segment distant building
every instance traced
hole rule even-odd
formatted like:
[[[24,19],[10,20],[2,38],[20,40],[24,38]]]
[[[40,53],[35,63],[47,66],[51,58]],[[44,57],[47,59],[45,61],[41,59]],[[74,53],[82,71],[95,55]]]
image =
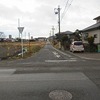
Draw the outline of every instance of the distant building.
[[[45,37],[39,37],[34,40],[36,40],[42,42],[47,40],[47,38]]]
[[[57,39],[59,39],[64,36],[67,35],[70,40],[73,40],[75,37],[74,33],[70,31],[66,31],[64,32],[60,32],[60,35],[59,33],[55,34]]]
[[[31,36],[31,40],[33,40],[33,36]]]
[[[9,39],[12,39],[12,35],[9,35]]]

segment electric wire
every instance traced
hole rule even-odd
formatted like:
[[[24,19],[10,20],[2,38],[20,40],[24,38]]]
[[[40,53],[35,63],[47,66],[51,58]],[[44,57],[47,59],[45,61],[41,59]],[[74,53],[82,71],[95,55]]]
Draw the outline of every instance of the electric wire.
[[[61,19],[62,20],[65,14],[66,10],[67,8],[68,10],[68,6],[69,0],[67,0],[64,10],[62,14]]]
[[[66,13],[69,9],[73,1],[74,0],[69,1],[71,0],[67,0],[64,11],[63,12],[61,18],[61,22],[64,17]],[[70,3],[69,4],[69,2],[70,2]]]
[[[61,23],[63,19],[66,14],[66,13],[69,9],[73,1],[74,0],[63,0],[65,1],[59,0],[59,5],[61,5],[65,4],[65,5],[62,15],[61,13],[61,17],[60,21]],[[55,30],[59,29],[58,28],[58,24],[56,27],[55,25]],[[60,10],[62,9],[64,8],[60,8]]]

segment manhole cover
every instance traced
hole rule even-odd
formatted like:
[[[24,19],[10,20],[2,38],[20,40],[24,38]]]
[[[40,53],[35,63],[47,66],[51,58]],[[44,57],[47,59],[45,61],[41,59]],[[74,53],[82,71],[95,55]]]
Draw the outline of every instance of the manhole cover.
[[[72,94],[67,91],[63,90],[55,90],[49,93],[49,97],[53,100],[71,100],[72,98]]]

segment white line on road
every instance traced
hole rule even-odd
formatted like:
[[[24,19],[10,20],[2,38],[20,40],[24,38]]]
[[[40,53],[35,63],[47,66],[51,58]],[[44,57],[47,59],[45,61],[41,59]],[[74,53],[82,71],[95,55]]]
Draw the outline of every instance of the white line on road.
[[[64,80],[65,81],[66,80],[70,81],[68,80],[88,80],[88,76],[87,78],[83,73],[79,72],[75,72],[71,73],[44,73],[30,74],[16,74],[9,76],[4,76],[6,77],[1,76],[0,78],[0,82],[31,82],[29,81],[34,82],[40,81],[38,82],[49,81],[56,81],[54,80],[58,81],[57,80],[61,81]]]
[[[68,57],[72,57],[72,56],[61,51],[56,49],[57,48],[54,48],[55,50],[64,55]]]
[[[52,63],[57,62],[59,63],[60,62],[76,62],[78,60],[45,60],[45,62],[54,62]]]
[[[78,59],[76,58],[69,58],[72,59]]]
[[[52,53],[58,58],[62,57],[55,51]]]

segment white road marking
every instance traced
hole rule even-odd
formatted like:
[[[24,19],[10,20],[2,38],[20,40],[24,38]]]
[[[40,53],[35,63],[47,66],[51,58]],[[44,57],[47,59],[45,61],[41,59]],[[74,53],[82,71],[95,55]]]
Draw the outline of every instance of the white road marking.
[[[57,58],[60,58],[60,55],[56,55]]]
[[[73,57],[69,54],[68,54],[56,49],[57,48],[54,48],[56,51],[68,57]]]
[[[55,51],[52,53],[58,58],[62,57]]]
[[[59,62],[57,63],[62,62],[76,62],[78,60],[45,60],[45,62]]]
[[[68,80],[88,80],[88,76],[87,78],[83,73],[79,72],[74,72],[72,73],[46,73],[32,74],[16,74],[9,76],[4,76],[6,77],[1,76],[0,78],[0,82],[23,82],[36,81],[34,82],[39,81],[46,81],[51,80],[49,81],[58,80],[60,81],[63,80],[65,81],[66,80],[70,81]]]
[[[72,59],[78,59],[76,58],[69,58]]]

